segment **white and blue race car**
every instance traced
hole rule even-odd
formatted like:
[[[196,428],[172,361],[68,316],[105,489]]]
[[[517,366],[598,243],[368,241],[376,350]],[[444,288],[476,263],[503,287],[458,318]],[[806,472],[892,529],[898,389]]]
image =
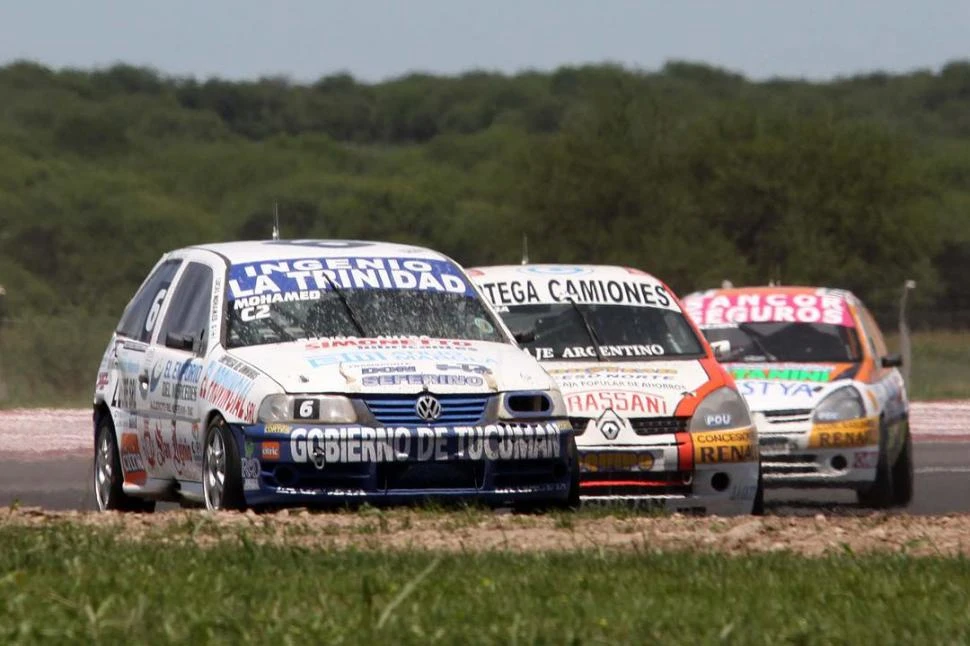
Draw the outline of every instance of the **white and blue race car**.
[[[215,510],[264,505],[310,505],[353,502],[400,502],[427,498],[475,500],[488,504],[571,505],[578,499],[578,467],[575,442],[560,390],[534,359],[521,352],[501,320],[477,292],[460,266],[442,254],[420,247],[358,241],[271,241],[206,244],[172,251],[159,260],[125,310],[101,362],[94,397],[94,488],[100,510],[153,510],[157,501],[176,501]]]

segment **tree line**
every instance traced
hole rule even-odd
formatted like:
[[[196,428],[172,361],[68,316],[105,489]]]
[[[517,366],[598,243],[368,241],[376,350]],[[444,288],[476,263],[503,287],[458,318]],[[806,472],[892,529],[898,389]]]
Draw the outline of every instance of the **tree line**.
[[[653,72],[602,64],[509,75],[474,71],[454,78],[415,74],[371,85],[339,73],[305,85],[274,77],[245,82],[167,77],[151,69],[121,65],[99,70],[54,70],[23,60],[0,68],[0,283],[6,287],[5,315],[59,314],[115,318],[151,265],[164,250],[204,241],[268,238],[277,202],[284,236],[382,239],[418,243],[439,249],[466,265],[518,262],[524,233],[533,261],[623,263],[655,273],[681,294],[722,283],[816,283],[852,289],[877,309],[891,310],[905,278],[919,281],[913,297],[920,312],[970,310],[970,290],[962,276],[970,258],[970,61],[954,61],[936,71],[858,76],[817,83],[779,79],[760,82],[708,65],[674,61]]]

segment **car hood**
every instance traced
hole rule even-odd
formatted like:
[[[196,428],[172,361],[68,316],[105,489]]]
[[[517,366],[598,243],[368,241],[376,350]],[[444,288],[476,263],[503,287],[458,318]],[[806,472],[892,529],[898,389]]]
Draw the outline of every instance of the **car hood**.
[[[673,361],[624,362],[543,362],[543,366],[556,381],[564,397],[569,415],[576,417],[597,417],[608,409],[627,417],[649,417],[672,416],[685,393],[693,392],[708,382],[710,378],[701,363],[695,360],[677,360]]]
[[[725,364],[725,368],[734,378],[751,411],[758,412],[784,410],[808,410],[813,408],[833,390],[846,384],[845,380],[854,373],[855,364],[835,363],[768,363],[760,364],[744,363],[740,364]]]
[[[434,393],[463,393],[523,390],[548,390],[556,386],[535,359],[514,345],[488,342],[404,338],[384,340],[308,340],[231,349],[228,354],[255,367],[277,382],[287,393],[353,393],[364,392],[415,393],[423,390],[425,383]]]

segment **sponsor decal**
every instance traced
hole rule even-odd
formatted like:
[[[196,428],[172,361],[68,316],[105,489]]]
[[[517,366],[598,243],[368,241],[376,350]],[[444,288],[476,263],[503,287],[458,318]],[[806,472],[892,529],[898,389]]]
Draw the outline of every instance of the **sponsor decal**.
[[[739,485],[736,484],[731,487],[730,500],[753,500],[757,492],[757,484]]]
[[[801,367],[793,368],[780,367],[776,368],[730,366],[729,371],[736,380],[786,381],[811,382],[830,382],[835,366],[814,367],[810,368]]]
[[[361,338],[357,337],[333,337],[325,339],[315,339],[307,342],[305,348],[309,350],[317,350],[349,347],[354,348],[467,348],[473,346],[473,342],[468,340],[432,338],[427,336],[378,336]]]
[[[158,466],[164,466],[168,461],[172,459],[172,448],[165,439],[159,422],[156,421],[154,427],[154,436],[156,451],[155,453]]]
[[[138,390],[137,382],[134,377],[125,377],[117,381],[115,396],[115,406],[125,410],[134,410],[136,407],[136,394]]]
[[[628,390],[613,390],[611,391],[585,391],[569,393],[565,398],[567,409],[571,414],[576,413],[580,414],[603,411],[610,409],[618,413],[636,414],[640,416],[651,415],[664,415],[668,412],[665,400],[657,395]]]
[[[244,457],[241,458],[241,475],[243,479],[243,489],[247,491],[252,490],[257,490],[260,488],[259,483],[260,471],[261,469],[259,460],[253,457],[255,452],[255,445],[251,442],[246,442],[244,446]]]
[[[356,426],[295,428],[290,435],[290,453],[293,461],[299,463],[311,462],[320,470],[333,463],[373,463],[407,461],[411,460],[421,462],[460,460],[522,460],[560,457],[562,432],[557,424],[523,425],[492,424],[483,426],[424,427],[364,427]]]
[[[577,390],[655,390],[680,392],[688,390],[687,382],[693,382],[700,378],[701,382],[707,379],[706,372],[697,375],[689,371],[682,373],[675,369],[663,368],[627,368],[606,366],[575,369],[565,368],[546,369],[548,373],[555,378],[564,391]]]
[[[648,357],[661,356],[665,354],[665,348],[658,344],[632,344],[630,345],[602,345],[598,348],[603,357]],[[560,358],[597,358],[596,349],[592,346],[575,346],[564,348]]]
[[[289,435],[291,431],[291,426],[285,424],[275,423],[270,423],[265,425],[264,430],[264,434],[270,434]]]
[[[581,471],[591,473],[623,471],[633,472],[650,471],[655,463],[654,454],[647,452],[634,452],[602,451],[600,452],[589,452],[580,454],[580,465]]]
[[[460,294],[471,297],[476,294],[457,266],[448,261],[435,259],[347,257],[319,257],[233,265],[229,270],[229,295],[236,309],[250,308],[284,302],[319,299],[321,295],[331,289],[331,282],[341,289],[389,289],[431,291]]]
[[[662,284],[647,277],[616,280],[566,278],[561,275],[544,279],[531,279],[485,282],[480,282],[479,287],[492,304],[500,308],[519,305],[565,303],[571,301],[581,304],[614,304],[680,310],[668,291]]]
[[[805,383],[773,381],[754,381],[749,380],[737,382],[739,392],[745,396],[779,396],[791,398],[812,398],[822,387]]]
[[[853,468],[864,469],[872,469],[877,467],[879,454],[878,451],[858,451],[854,453],[853,464]]]
[[[108,385],[109,381],[109,373],[106,371],[100,371],[97,376],[96,386],[96,390],[101,391]]]
[[[144,451],[144,456],[150,469],[155,469],[158,464],[156,457],[156,450],[151,433],[148,419],[143,419],[142,436],[142,447]]]
[[[187,466],[191,468],[194,464],[194,456],[191,443],[179,440],[174,424],[171,433],[171,455],[175,472],[182,476]]]
[[[847,421],[813,424],[808,443],[809,448],[841,448],[861,446],[868,446],[878,444],[878,418],[862,418]]]
[[[266,441],[261,444],[261,459],[264,460],[276,461],[280,459],[280,443],[277,441]]]
[[[853,319],[844,299],[838,296],[827,294],[755,294],[700,296],[688,299],[685,305],[688,313],[700,326],[721,325],[731,323],[754,322],[773,322],[818,323],[854,327]]]
[[[742,430],[701,432],[692,434],[695,464],[709,464],[734,463],[755,461],[759,458],[752,428]]]
[[[459,349],[444,348],[390,349],[363,350],[340,352],[330,352],[323,354],[311,356],[306,359],[311,368],[322,368],[344,363],[351,364],[376,364],[398,362],[412,362],[423,361],[444,362],[464,364],[483,364],[489,367],[497,365],[497,359],[478,355],[478,348],[470,347]]]
[[[419,386],[444,386],[477,387],[484,386],[485,382],[481,376],[475,375],[453,374],[387,374],[389,375],[364,376],[361,381],[362,385],[366,387]]]
[[[248,400],[247,398],[259,373],[244,363],[228,356],[223,356],[217,361],[209,364],[199,387],[198,395],[226,413],[248,421],[255,421],[256,403]]]
[[[124,482],[140,486],[145,484],[147,478],[147,474],[141,453],[139,443],[139,439],[137,433],[121,433],[120,461],[124,475]]]

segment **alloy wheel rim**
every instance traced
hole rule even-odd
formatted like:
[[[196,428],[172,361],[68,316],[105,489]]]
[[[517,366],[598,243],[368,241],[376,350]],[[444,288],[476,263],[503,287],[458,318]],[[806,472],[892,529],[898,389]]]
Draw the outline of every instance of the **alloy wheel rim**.
[[[217,430],[210,435],[206,450],[206,461],[204,477],[205,500],[207,508],[211,510],[221,509],[226,475],[226,466],[225,449],[222,438],[222,434]]]
[[[99,510],[104,511],[108,509],[111,502],[111,487],[113,472],[113,445],[110,439],[109,432],[107,429],[101,433],[101,437],[96,454],[94,480],[95,491]]]

